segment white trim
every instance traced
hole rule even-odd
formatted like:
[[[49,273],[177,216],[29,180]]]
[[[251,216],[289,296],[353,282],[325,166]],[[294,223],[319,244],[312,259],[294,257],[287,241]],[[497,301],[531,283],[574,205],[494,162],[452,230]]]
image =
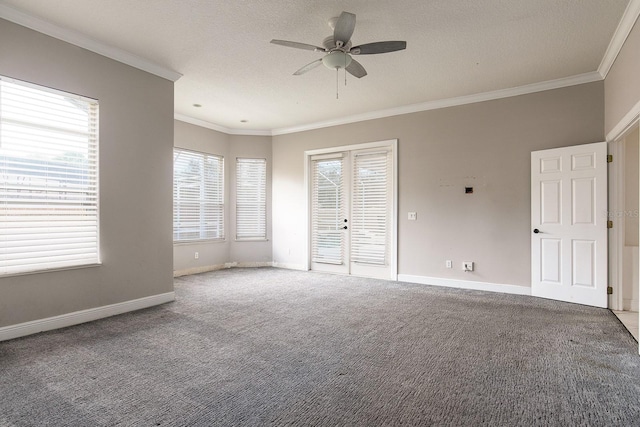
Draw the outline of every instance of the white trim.
[[[639,303],[640,302],[636,299],[624,299],[625,302],[623,303],[622,308],[623,306],[622,311],[635,311],[635,308],[637,308]]]
[[[166,293],[160,294],[114,304],[88,309],[51,317],[8,326],[0,328],[0,341],[12,339],[37,333],[71,326],[121,314],[166,303],[176,300],[174,291]]]
[[[227,268],[224,264],[219,264],[217,265],[211,265],[195,267],[179,270],[174,270],[173,274],[173,278],[182,276],[202,273],[207,272],[219,270]]]
[[[392,187],[393,185],[393,210],[392,214],[393,220],[391,241],[392,239],[391,257],[392,261],[391,270],[391,280],[397,280],[398,276],[398,265],[399,261],[398,256],[398,250],[399,208],[399,189],[398,150],[398,138],[392,141],[392,157],[393,177],[392,175],[393,182]]]
[[[543,82],[530,84],[518,87],[505,89],[458,97],[415,104],[360,114],[346,117],[292,127],[275,129],[270,132],[273,136],[293,133],[376,119],[450,107],[505,98],[587,83],[603,80],[601,76],[597,71]]]
[[[181,78],[182,74],[118,48],[104,44],[81,33],[65,28],[61,27],[8,6],[0,4],[0,17],[7,20],[28,28],[93,52],[158,76],[174,82]]]
[[[373,148],[392,147],[397,150],[397,139],[391,139],[389,140],[377,141],[373,142],[353,144],[344,146],[331,147],[325,148],[308,150],[304,152],[305,157],[335,153],[349,151],[359,150],[363,150]]]
[[[180,121],[213,130],[230,135],[257,136],[272,136],[272,132],[269,130],[253,130],[233,129],[229,128],[219,125],[200,119],[194,118],[183,114],[175,113],[174,115],[174,119]]]
[[[229,262],[222,264],[212,265],[196,267],[179,270],[175,270],[173,274],[173,278],[189,275],[202,273],[214,271],[231,268],[246,268],[269,267],[273,267],[275,263],[271,262]]]
[[[598,72],[604,80],[608,74],[616,59],[626,40],[633,28],[640,14],[640,0],[631,0],[628,4],[609,44],[601,62],[598,68]]]
[[[306,271],[310,270],[305,265],[289,263],[285,263],[277,262],[273,261],[272,266],[275,268],[289,269],[292,270]]]
[[[241,268],[256,268],[267,267],[271,267],[273,266],[273,262],[236,262],[234,267]]]
[[[175,114],[174,119],[232,135],[243,135],[274,136],[294,133],[371,120],[419,112],[469,104],[511,97],[566,87],[604,80],[598,71],[591,72],[533,84],[447,99],[438,100],[381,110],[297,126],[265,130],[248,130],[227,128],[213,123],[180,114]]]
[[[625,135],[632,128],[640,121],[640,101],[638,101],[612,129],[612,130],[607,133],[606,140],[610,142],[619,139]]]
[[[609,284],[613,289],[613,294],[609,296],[609,308],[613,310],[622,310],[623,259],[624,259],[623,252],[625,237],[625,222],[623,218],[619,221],[614,218],[614,227],[609,230],[609,240],[608,244],[609,260]],[[614,162],[609,164],[609,212],[621,212],[624,208],[625,183],[624,172],[624,141],[620,139],[608,143],[608,152],[613,155]]]
[[[462,280],[441,278],[422,276],[399,274],[398,279],[399,282],[405,282],[428,285],[455,288],[476,290],[509,294],[524,295],[531,296],[531,288],[527,286],[521,286],[505,284],[499,284],[484,282]]]

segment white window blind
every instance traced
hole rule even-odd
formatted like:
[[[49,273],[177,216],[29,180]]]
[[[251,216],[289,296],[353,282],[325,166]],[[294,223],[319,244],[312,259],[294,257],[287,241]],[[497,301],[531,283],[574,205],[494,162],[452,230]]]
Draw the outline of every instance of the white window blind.
[[[98,101],[6,78],[0,76],[0,274],[14,274],[86,265],[99,263],[98,180]]]
[[[237,158],[236,163],[236,240],[249,240],[266,239],[266,159]]]
[[[195,152],[182,149],[174,149],[174,175],[173,196],[174,200],[173,215],[174,242],[199,240],[224,239],[224,162],[223,157],[215,155]]]
[[[388,265],[389,232],[390,210],[391,203],[390,199],[391,151],[357,154],[354,160],[351,234],[351,261],[362,263],[380,265]]]
[[[312,160],[312,167],[312,243],[312,262],[335,264],[343,264],[345,245],[343,229],[345,225],[345,204],[343,190],[343,158],[338,159]]]

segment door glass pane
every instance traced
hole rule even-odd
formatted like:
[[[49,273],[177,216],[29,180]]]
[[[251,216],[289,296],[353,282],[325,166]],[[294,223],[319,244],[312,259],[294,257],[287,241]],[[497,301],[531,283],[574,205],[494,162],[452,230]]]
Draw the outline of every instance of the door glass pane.
[[[345,216],[343,186],[343,159],[314,160],[312,163],[312,261],[321,263],[338,264],[343,264],[344,244],[344,234],[343,229]]]
[[[351,236],[351,262],[380,265],[386,265],[388,261],[389,233],[389,199],[390,193],[388,176],[389,176],[391,157],[389,151],[367,154],[359,154],[355,156],[353,172],[353,190]]]

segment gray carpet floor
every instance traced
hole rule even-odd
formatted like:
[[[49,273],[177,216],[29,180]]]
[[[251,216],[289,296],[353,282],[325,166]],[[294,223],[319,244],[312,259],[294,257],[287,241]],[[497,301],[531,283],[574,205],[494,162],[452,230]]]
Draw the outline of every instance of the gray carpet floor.
[[[498,426],[627,426],[640,424],[640,359],[635,341],[610,311],[529,297],[444,288],[267,268],[226,270],[175,279],[177,302],[73,327],[0,343],[0,426],[232,426],[269,425],[370,426],[379,425]]]

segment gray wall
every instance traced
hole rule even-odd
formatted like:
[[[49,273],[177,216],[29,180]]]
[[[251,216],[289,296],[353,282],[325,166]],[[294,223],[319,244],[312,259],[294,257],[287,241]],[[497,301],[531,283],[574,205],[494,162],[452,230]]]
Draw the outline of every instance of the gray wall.
[[[636,21],[635,25],[624,44],[608,74],[605,80],[605,134],[609,133],[640,100],[640,23]]]
[[[173,83],[155,76],[9,22],[0,18],[0,74],[97,99],[100,104],[100,214],[102,266],[0,278],[0,327],[169,292],[173,291],[171,237],[172,212]]]
[[[225,173],[225,241],[215,241],[174,244],[174,271],[178,274],[192,273],[214,269],[234,262],[246,265],[257,263],[270,263],[272,259],[271,240],[271,136],[251,136],[229,135],[214,130],[175,120],[175,146],[196,151],[220,155],[224,157]],[[235,162],[237,157],[266,158],[267,164],[267,241],[253,242],[235,242]],[[195,260],[194,253],[199,253],[199,258]]]
[[[303,159],[306,150],[398,138],[399,142],[399,187],[398,274],[530,286],[530,152],[536,150],[603,141],[604,93],[603,81],[571,87],[491,101],[273,137],[273,259],[278,264],[302,267],[305,263],[305,217]],[[476,261],[476,272],[464,274],[459,267],[462,261]],[[464,195],[464,181],[474,182],[474,195]],[[408,211],[418,212],[418,221],[407,221]],[[445,259],[454,260],[454,269],[445,269]]]

